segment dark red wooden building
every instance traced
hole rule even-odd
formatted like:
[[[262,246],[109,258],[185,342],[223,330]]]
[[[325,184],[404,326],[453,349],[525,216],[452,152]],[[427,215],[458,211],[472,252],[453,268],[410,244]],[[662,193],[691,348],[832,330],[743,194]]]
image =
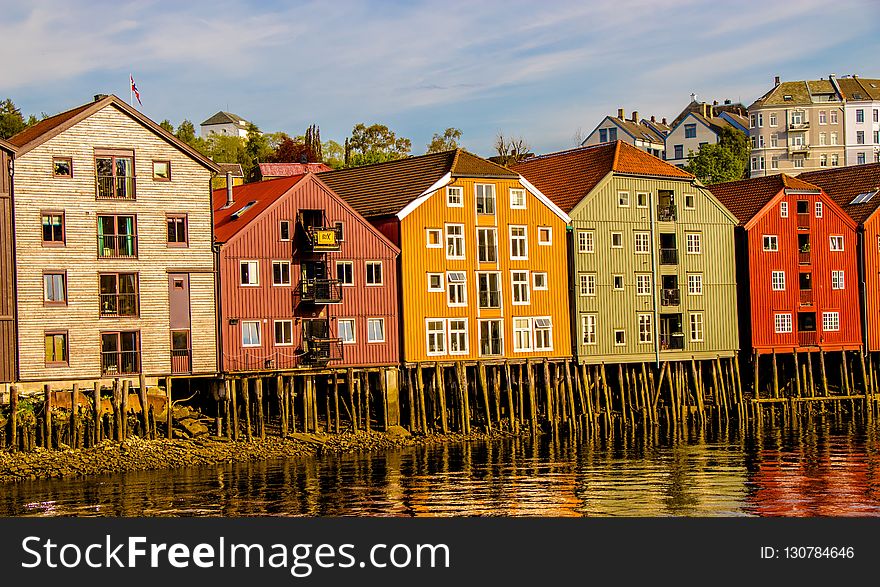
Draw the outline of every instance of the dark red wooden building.
[[[395,267],[399,250],[312,173],[218,190],[214,191],[215,241],[218,246],[219,311],[222,349],[221,368],[224,372],[281,371],[300,368],[349,367],[395,365],[399,362],[398,335],[398,294]]]
[[[859,350],[862,344],[859,311],[856,222],[817,185],[782,174],[709,186],[710,191],[740,220],[737,232],[738,297],[742,348],[751,350],[756,354]]]
[[[15,147],[0,138],[0,392],[4,385],[14,382],[17,377],[16,361],[17,357],[16,336],[15,269],[13,211],[12,190],[12,163]]]

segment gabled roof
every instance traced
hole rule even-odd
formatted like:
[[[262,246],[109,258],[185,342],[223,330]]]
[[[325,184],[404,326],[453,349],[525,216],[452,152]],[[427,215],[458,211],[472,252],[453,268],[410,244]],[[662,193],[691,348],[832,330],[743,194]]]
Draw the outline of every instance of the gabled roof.
[[[220,173],[225,176],[227,173],[231,173],[233,177],[244,177],[243,170],[241,164],[235,163],[217,163]]]
[[[606,118],[613,122],[631,136],[635,139],[643,140],[661,144],[664,142],[664,138],[648,125],[642,122],[637,123],[631,120],[623,119],[616,117],[609,116]]]
[[[841,91],[847,100],[859,101],[880,100],[880,80],[854,77],[848,78],[838,78],[837,81]]]
[[[219,111],[201,123],[201,126],[220,124],[236,124],[244,126],[248,124],[248,121],[235,114],[223,111]]]
[[[701,114],[704,107],[708,110],[711,108],[713,112],[713,116],[719,116],[723,113],[729,113],[735,115],[746,112],[746,108],[743,104],[739,103],[709,104],[708,102],[702,102],[692,99],[688,104],[673,120],[671,124],[672,127],[676,126],[680,121],[690,113],[696,113]]]
[[[781,192],[786,189],[820,192],[821,188],[804,180],[784,174],[777,174],[768,176],[709,185],[707,187],[716,198],[721,201],[739,221],[739,226],[744,226],[759,214],[763,208]]]
[[[736,114],[732,112],[723,112],[718,116],[730,122],[737,123],[742,130],[748,130],[749,121],[747,117]]]
[[[259,163],[259,170],[262,177],[284,177],[297,175],[301,175],[305,173],[319,173],[325,171],[330,171],[331,167],[323,163],[319,162],[317,163]]]
[[[867,164],[845,167],[841,167],[803,173],[797,176],[819,186],[859,224],[866,222],[880,207],[880,194],[876,194],[866,201],[855,204],[851,203],[860,195],[880,190],[880,163]]]
[[[113,106],[145,127],[207,168],[213,171],[219,171],[216,164],[160,126],[124,101],[114,95],[109,95],[92,102],[83,105],[40,121],[7,140],[18,149],[18,156],[23,155],[76,124],[108,106]]]
[[[8,151],[14,154],[17,150],[17,148],[13,145],[2,139],[0,139],[0,148],[1,148]]]
[[[520,173],[565,212],[571,212],[578,203],[591,192],[605,176],[612,172],[629,175],[688,180],[692,180],[694,176],[675,166],[669,164],[623,141],[616,141],[538,156],[513,165],[512,169]]]
[[[399,213],[447,175],[451,177],[473,177],[518,179],[520,174],[459,149],[447,151],[358,167],[324,172],[319,174],[320,179],[341,196],[356,210],[365,217],[386,216]]]
[[[832,103],[836,102],[840,97],[830,80],[824,80],[792,81],[782,82],[775,86],[749,106],[750,110],[757,107],[772,105],[809,105],[820,102],[828,104],[828,100],[814,100],[813,95],[828,95],[833,94],[835,98]]]

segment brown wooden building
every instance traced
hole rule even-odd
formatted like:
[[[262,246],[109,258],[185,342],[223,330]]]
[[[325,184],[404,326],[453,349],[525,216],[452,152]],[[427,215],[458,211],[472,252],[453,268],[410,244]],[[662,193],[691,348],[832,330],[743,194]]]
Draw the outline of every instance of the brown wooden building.
[[[14,382],[16,377],[17,362],[15,311],[15,273],[12,172],[15,147],[0,138],[0,391],[8,384]]]

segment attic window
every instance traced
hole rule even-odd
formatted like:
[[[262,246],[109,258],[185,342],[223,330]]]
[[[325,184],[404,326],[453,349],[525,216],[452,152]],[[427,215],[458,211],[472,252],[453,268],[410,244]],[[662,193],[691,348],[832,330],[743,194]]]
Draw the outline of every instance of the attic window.
[[[876,88],[878,87],[876,83],[870,83],[870,85],[872,88]]]
[[[854,99],[860,100],[863,99],[861,93],[854,93],[853,95]]]
[[[783,98],[786,101],[790,101],[792,100],[792,96],[790,95],[784,95]]]
[[[232,219],[236,219],[240,218],[243,214],[257,203],[256,201],[250,201],[244,206],[240,209],[232,214],[231,217]]]
[[[868,202],[877,194],[880,189],[875,189],[875,190],[862,193],[858,194],[849,204],[859,204]]]

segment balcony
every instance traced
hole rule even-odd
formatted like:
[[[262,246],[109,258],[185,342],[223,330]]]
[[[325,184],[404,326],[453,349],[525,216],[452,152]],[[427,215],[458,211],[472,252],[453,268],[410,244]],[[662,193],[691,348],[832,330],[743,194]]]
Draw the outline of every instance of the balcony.
[[[800,289],[800,305],[805,305],[812,306],[814,302],[813,301],[813,289]]]
[[[661,290],[661,306],[680,306],[680,288],[665,288]]]
[[[798,338],[798,342],[799,346],[817,346],[818,342],[817,331],[799,331],[797,334]]]
[[[801,154],[808,154],[810,150],[810,146],[805,144],[788,144],[788,155]]]
[[[684,350],[684,333],[680,332],[674,332],[676,333],[665,334],[661,334],[659,338],[660,350]]]
[[[140,373],[140,351],[104,351],[102,354],[102,374],[111,376]]]
[[[97,256],[101,258],[135,258],[138,256],[137,241],[137,235],[122,235],[97,235]]]
[[[793,132],[807,131],[810,127],[809,121],[803,121],[799,122],[789,122],[787,128],[788,131]]]
[[[798,253],[798,261],[800,265],[811,265],[811,253],[809,249],[806,250],[800,250]]]
[[[299,282],[297,293],[300,302],[319,305],[332,304],[337,304],[342,302],[342,290],[338,280],[322,279],[306,279]]]
[[[108,200],[135,200],[136,177],[132,175],[96,175],[96,199]]]
[[[304,249],[316,253],[340,251],[343,236],[341,225],[331,227],[325,226],[326,222],[323,210],[309,210],[298,213],[297,225],[302,234],[301,243]]]
[[[100,293],[100,317],[138,317],[138,294],[134,293]]]
[[[313,365],[323,365],[330,361],[338,360],[342,360],[342,340],[338,338],[331,338],[311,336],[304,336],[302,346],[303,354],[300,359],[304,364]]]
[[[192,353],[191,349],[172,349],[171,354],[171,374],[186,374],[191,372],[192,358]]]
[[[677,248],[661,248],[660,251],[660,261],[659,261],[661,265],[678,265],[678,257]]]
[[[658,217],[658,221],[675,221],[677,218],[677,208],[675,204],[659,204],[657,211]]]
[[[797,215],[797,226],[798,230],[809,230],[810,226],[810,213],[802,213],[798,212]]]

